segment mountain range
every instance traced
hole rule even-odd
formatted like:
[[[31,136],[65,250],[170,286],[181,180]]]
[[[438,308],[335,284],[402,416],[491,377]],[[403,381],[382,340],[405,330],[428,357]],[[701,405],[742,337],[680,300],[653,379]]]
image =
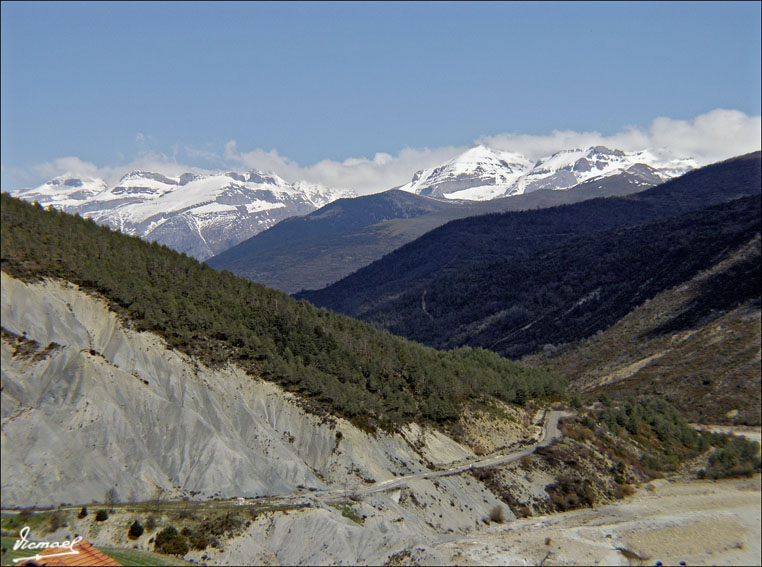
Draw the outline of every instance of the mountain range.
[[[678,176],[696,167],[696,162],[691,159],[667,159],[659,157],[656,152],[646,150],[630,153],[601,146],[561,151],[533,162],[521,154],[494,150],[480,145],[435,168],[418,171],[410,182],[399,189],[431,197],[443,199],[480,201],[527,193],[541,189],[566,189],[588,181],[598,180],[627,171],[649,185],[654,185]]]
[[[758,201],[721,205],[747,196],[753,199],[760,193],[760,152],[694,170],[681,177],[631,196],[598,199],[547,209],[486,215],[453,221],[404,246],[327,288],[296,295],[317,305],[360,318],[395,333],[436,347],[449,348],[462,345],[483,346],[513,357],[535,352],[545,345],[583,339],[612,324],[639,303],[707,267],[715,256],[741,246],[759,230]],[[707,210],[711,206],[730,207],[724,214],[722,209]]]
[[[275,174],[254,170],[244,173],[230,171],[210,174],[185,173],[176,177],[143,170],[129,172],[112,186],[102,179],[72,174],[61,175],[38,187],[9,192],[24,200],[78,214],[126,233],[163,244],[201,260],[217,255],[288,218],[308,214],[338,199],[356,197],[354,191],[329,188],[304,181],[288,182]],[[404,191],[463,205],[546,189],[568,189],[584,183],[609,183],[612,179],[625,177],[634,187],[648,187],[680,174],[695,166],[691,159],[666,160],[649,151],[628,153],[599,146],[581,150],[565,150],[533,162],[520,155],[477,146],[435,168],[416,173],[411,182],[399,188]],[[392,249],[382,243],[376,252],[365,250],[355,256],[359,260],[348,263],[348,270],[328,274],[328,280],[282,283],[288,291],[318,287],[337,280],[360,266],[357,261],[371,261]],[[398,207],[379,221],[421,216]],[[235,268],[236,273],[266,274],[266,268]],[[390,244],[396,247],[423,233],[414,230],[410,239],[392,239]],[[498,202],[494,207],[487,206],[487,211],[504,210]],[[280,285],[279,279],[266,277],[265,282]],[[357,226],[351,221],[347,228]]]
[[[291,216],[306,214],[339,197],[352,196],[352,192],[335,190],[304,182],[289,183],[274,174],[253,170],[246,173],[230,172],[200,175],[188,173],[175,177],[139,170],[125,175],[111,187],[102,179],[67,174],[57,177],[34,189],[23,189],[11,193],[19,198],[90,218],[98,223],[147,240],[157,242],[201,260],[208,258]]]
[[[209,260],[210,265],[291,293],[307,289],[318,289],[335,282],[450,220],[497,212],[534,209],[577,202],[595,197],[630,194],[649,188],[689,169],[696,164],[691,160],[660,161],[652,152],[627,153],[602,147],[560,152],[532,164],[522,156],[477,146],[436,168],[416,173],[411,183],[383,193],[333,202],[304,217],[290,219],[262,232]]]
[[[212,266],[290,293],[312,289],[319,289],[335,282],[432,230],[452,220],[498,212],[538,209],[578,202],[598,197],[633,194],[653,186],[637,175],[627,171],[604,178],[587,181],[567,190],[539,189],[533,192],[479,202],[437,200],[396,189],[377,194],[335,201],[305,216],[289,218],[206,261]]]

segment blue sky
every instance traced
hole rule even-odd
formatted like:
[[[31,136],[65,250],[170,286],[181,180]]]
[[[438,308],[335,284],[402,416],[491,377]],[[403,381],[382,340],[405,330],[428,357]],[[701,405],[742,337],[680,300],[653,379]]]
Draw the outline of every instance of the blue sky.
[[[217,168],[260,166],[283,170],[284,177],[311,176],[323,182],[367,183],[337,169],[370,163],[380,176],[385,167],[390,177],[372,180],[377,185],[391,182],[479,140],[507,144],[521,139],[551,137],[557,132],[593,132],[608,138],[632,130],[651,136],[656,118],[664,117],[693,128],[701,116],[710,116],[711,131],[728,119],[758,130],[761,98],[760,2],[595,3],[401,3],[186,3],[2,2],[1,97],[2,189],[43,182],[45,176],[78,165],[111,172],[141,163]],[[716,109],[736,111],[717,118]]]

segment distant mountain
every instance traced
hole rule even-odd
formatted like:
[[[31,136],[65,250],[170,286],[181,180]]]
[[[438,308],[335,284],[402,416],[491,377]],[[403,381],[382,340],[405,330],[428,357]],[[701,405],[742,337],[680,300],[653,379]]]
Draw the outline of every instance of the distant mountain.
[[[520,154],[498,151],[479,145],[437,167],[417,172],[411,181],[399,189],[441,199],[468,200],[480,201],[527,193],[541,189],[567,189],[583,183],[627,172],[649,185],[655,185],[683,174],[697,166],[693,159],[662,159],[649,150],[632,153],[600,146],[583,149],[564,150],[532,162]]]
[[[346,197],[352,194],[301,182],[289,183],[276,175],[253,170],[247,173],[230,172],[211,175],[187,173],[174,178],[148,171],[134,171],[126,175],[110,188],[104,180],[66,175],[57,177],[34,189],[22,189],[12,193],[15,197],[83,216],[126,233],[163,244],[201,260],[208,258],[291,216],[306,214],[340,197]]]
[[[456,205],[397,190],[392,190],[382,193],[353,198],[338,199],[308,215],[289,218],[208,260],[209,265],[218,269],[226,269],[238,275],[290,293],[303,289],[323,287],[360,268],[407,242],[407,238],[388,235],[377,228],[390,219],[413,219],[438,211],[453,209]]]
[[[452,222],[427,234],[335,284],[319,291],[296,294],[320,306],[361,318],[397,334],[435,346],[480,345],[514,357],[536,351],[545,344],[576,340],[607,327],[634,307],[633,300],[642,301],[685,278],[692,277],[726,247],[739,246],[749,230],[758,230],[757,202],[735,203],[727,209],[701,213],[701,209],[750,195],[760,195],[760,152],[694,170],[679,178],[634,195],[591,200],[572,205],[532,211],[479,216]],[[663,227],[658,223],[694,211],[697,215]],[[590,320],[584,320],[592,306],[607,307]],[[711,225],[713,216],[724,219],[730,228]],[[582,319],[572,323],[559,315],[579,313]],[[743,232],[735,234],[733,221],[737,216]],[[625,294],[619,297],[608,295],[611,290]],[[662,273],[671,269],[677,280]],[[722,242],[725,232],[735,235]],[[690,232],[693,222],[700,232]]]
[[[306,289],[318,289],[335,282],[450,220],[504,211],[541,208],[576,202],[597,197],[636,193],[652,185],[630,171],[616,175],[587,182],[565,191],[543,189],[530,193],[481,202],[440,201],[398,190],[350,199],[339,199],[306,216],[287,219],[207,261],[212,266],[290,293]]]

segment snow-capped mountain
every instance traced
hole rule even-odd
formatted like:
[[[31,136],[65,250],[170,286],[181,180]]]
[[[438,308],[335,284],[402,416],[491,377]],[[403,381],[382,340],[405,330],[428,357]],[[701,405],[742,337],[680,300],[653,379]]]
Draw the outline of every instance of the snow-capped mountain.
[[[84,216],[129,234],[160,243],[199,259],[204,260],[237,244],[288,217],[307,214],[338,198],[355,196],[351,192],[335,190],[303,182],[289,183],[276,175],[255,170],[245,173],[230,172],[207,175],[188,173],[175,177],[139,170],[125,175],[112,187],[102,180],[66,174],[55,178],[35,189],[22,189],[13,193],[16,197]]]
[[[567,189],[586,182],[615,175],[628,174],[638,185],[655,185],[684,173],[698,165],[691,159],[664,160],[648,150],[631,153],[599,146],[584,149],[565,150],[532,162],[520,154],[493,150],[481,145],[467,151],[438,167],[417,172],[409,183],[399,189],[441,199],[468,200],[480,201],[526,193],[540,189]]]

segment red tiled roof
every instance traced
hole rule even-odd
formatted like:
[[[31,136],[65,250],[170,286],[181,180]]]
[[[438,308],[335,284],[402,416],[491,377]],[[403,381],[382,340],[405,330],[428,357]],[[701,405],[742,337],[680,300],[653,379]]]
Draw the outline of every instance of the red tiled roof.
[[[121,567],[121,564],[94,547],[86,539],[82,539],[79,543],[73,546],[71,550],[79,552],[75,554],[58,555],[67,552],[68,548],[51,548],[38,552],[36,557],[18,564],[24,566],[35,566],[33,565],[56,567]]]

